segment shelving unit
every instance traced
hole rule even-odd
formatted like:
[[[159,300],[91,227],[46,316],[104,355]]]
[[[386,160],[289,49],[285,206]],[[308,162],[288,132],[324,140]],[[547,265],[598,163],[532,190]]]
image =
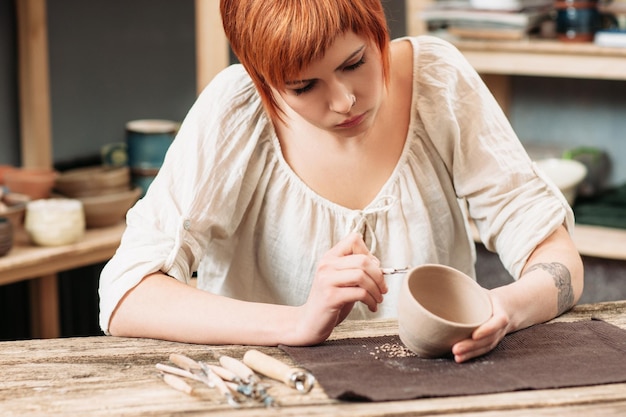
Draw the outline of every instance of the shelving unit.
[[[449,39],[463,54],[479,73],[503,109],[507,114],[511,100],[511,77],[519,75],[528,76],[612,80],[626,80],[626,48],[614,48],[602,47],[589,43],[565,43],[554,40],[529,39],[522,41],[509,41],[457,40]],[[584,255],[612,259],[626,260],[626,230],[584,225],[577,225],[575,233],[575,242],[580,253]],[[407,10],[407,29],[409,37],[427,33],[425,26],[419,17],[420,11],[434,0],[406,0]]]
[[[52,338],[60,336],[57,272],[104,261],[111,257],[118,245],[123,229],[123,224],[115,227],[88,232],[85,238],[79,243],[58,248],[43,248],[25,244],[14,247],[9,255],[0,259],[0,285],[28,279],[31,296],[32,337]],[[49,80],[47,10],[47,0],[18,0],[16,5],[18,33],[21,159],[23,167],[49,168],[53,166],[53,140],[51,128],[51,104]],[[228,64],[228,47],[221,25],[218,0],[195,0],[196,18],[196,31],[197,91],[200,92],[213,76]]]
[[[521,41],[465,40],[448,39],[460,50],[480,74],[506,113],[509,108],[510,98],[510,77],[515,75],[569,78],[616,80],[626,80],[626,48],[611,48],[597,46],[591,43],[566,43],[554,40],[528,39]],[[407,8],[407,21],[408,35],[413,36],[427,33],[425,26],[419,17],[421,11],[428,5],[433,3],[433,0],[406,0]]]

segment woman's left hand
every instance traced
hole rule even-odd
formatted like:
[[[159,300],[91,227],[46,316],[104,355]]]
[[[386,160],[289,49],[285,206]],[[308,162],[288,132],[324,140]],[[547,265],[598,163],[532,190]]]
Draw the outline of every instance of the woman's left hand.
[[[460,363],[485,354],[494,349],[507,333],[510,321],[509,316],[498,300],[498,299],[491,290],[490,295],[492,301],[493,313],[491,318],[473,332],[471,338],[463,340],[455,344],[452,349],[455,361]]]

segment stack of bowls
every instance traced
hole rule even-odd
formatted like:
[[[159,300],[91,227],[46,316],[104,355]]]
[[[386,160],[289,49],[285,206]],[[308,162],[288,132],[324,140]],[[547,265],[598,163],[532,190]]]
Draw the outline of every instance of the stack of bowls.
[[[141,193],[141,188],[131,186],[130,170],[128,166],[113,167],[101,166],[94,166],[65,171],[58,176],[55,183],[55,191],[62,197],[77,199],[82,203],[85,215],[86,227],[93,228],[110,226],[121,222],[125,217],[127,211],[138,200]]]
[[[0,196],[0,217],[5,218],[10,222],[13,234],[13,242],[15,242],[18,231],[22,230],[26,204],[31,200],[28,196],[22,194],[12,193],[3,193]]]
[[[0,217],[0,257],[5,255],[11,250],[13,243],[13,234],[12,225],[8,218]]]

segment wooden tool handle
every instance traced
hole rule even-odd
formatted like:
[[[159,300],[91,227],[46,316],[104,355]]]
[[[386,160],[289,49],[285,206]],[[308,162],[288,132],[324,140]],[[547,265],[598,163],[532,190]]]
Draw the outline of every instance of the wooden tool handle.
[[[207,364],[206,366],[218,376],[225,381],[229,381],[232,382],[237,381],[242,379],[236,374],[234,372],[227,369],[221,366],[219,366]]]
[[[193,388],[188,384],[181,378],[175,375],[167,373],[163,373],[162,377],[165,383],[166,383],[173,388],[177,390],[185,393],[189,395],[193,395]]]
[[[243,380],[249,383],[255,376],[253,370],[240,361],[234,358],[224,355],[219,358],[221,366],[233,372]]]
[[[199,380],[197,376],[189,371],[180,368],[167,365],[159,363],[157,363],[156,366],[157,369],[165,373],[171,374],[192,379]]]
[[[201,366],[194,360],[182,354],[172,353],[169,357],[170,361],[178,366],[183,369],[191,372],[194,371],[201,370]]]
[[[292,373],[292,368],[288,365],[280,361],[257,350],[252,349],[247,351],[244,355],[243,360],[244,363],[257,372],[274,379],[280,381],[289,385]]]

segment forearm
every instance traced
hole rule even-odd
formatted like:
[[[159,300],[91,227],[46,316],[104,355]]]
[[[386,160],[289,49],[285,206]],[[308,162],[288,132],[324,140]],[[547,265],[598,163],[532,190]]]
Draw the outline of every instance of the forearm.
[[[187,285],[162,274],[154,274],[145,278],[121,300],[110,321],[110,333],[115,336],[144,337],[190,343],[211,344],[240,344],[273,345],[290,342],[286,339],[293,332],[294,307],[245,302],[212,294]]]
[[[552,319],[570,309],[580,298],[583,288],[583,265],[575,246],[564,227],[560,228],[538,246],[529,258],[519,280],[512,284],[494,289],[493,294],[498,301],[509,314],[509,325],[508,332],[517,330]]]

